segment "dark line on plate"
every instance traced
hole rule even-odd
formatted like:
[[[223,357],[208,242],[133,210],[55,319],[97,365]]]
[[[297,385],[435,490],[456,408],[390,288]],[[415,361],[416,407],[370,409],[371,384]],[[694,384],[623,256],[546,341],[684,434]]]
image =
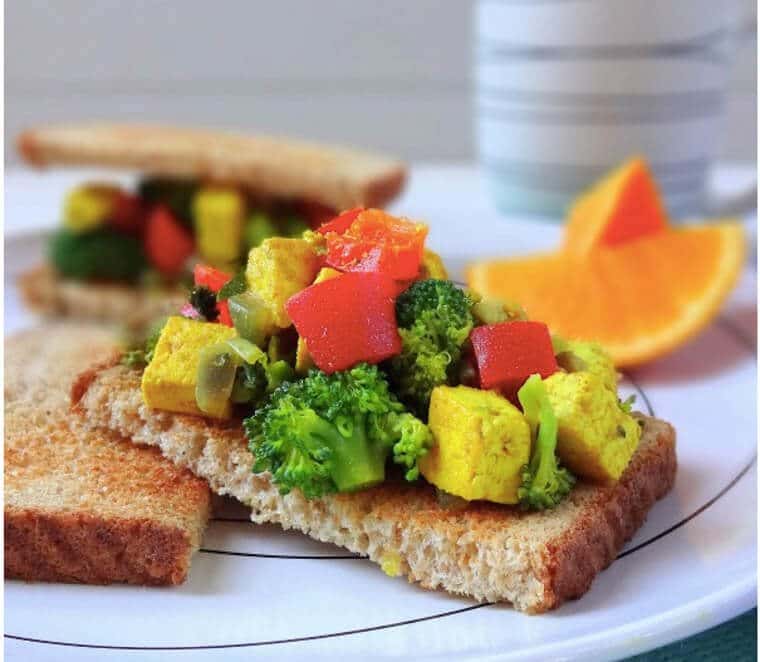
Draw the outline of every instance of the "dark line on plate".
[[[93,644],[47,640],[8,634],[4,634],[4,638],[39,644],[95,649],[116,650],[151,650],[172,651],[238,648],[302,642],[359,634],[430,621],[491,606],[495,603],[488,602],[431,615],[382,625],[317,635],[285,639],[229,644],[218,644],[187,646],[133,646]],[[657,535],[618,555],[615,560],[624,558],[648,546],[674,532],[705,511],[724,496],[744,477],[757,460],[757,455],[754,455],[748,464],[716,495],[691,514]],[[650,416],[654,416],[654,410],[648,397],[642,387],[627,373],[623,374],[641,395]],[[202,550],[208,553],[215,553],[236,556],[265,556],[256,554],[226,552],[218,550]],[[219,518],[219,521],[239,521],[234,518]],[[337,557],[299,557],[320,559],[335,558]],[[351,559],[364,559],[359,556],[347,556]]]
[[[741,478],[745,475],[756,462],[757,456],[755,455],[745,467],[735,476],[733,480],[716,495],[698,509],[678,522],[655,536],[620,554],[615,558],[618,560],[646,547],[668,535],[684,525],[699,515],[714,504],[736,485]]]
[[[736,340],[755,356],[757,355],[757,346],[755,341],[742,329],[732,320],[721,315],[718,319],[718,324]]]
[[[341,559],[360,560],[365,559],[368,557],[354,554],[332,555],[298,555],[240,552],[225,550],[202,548],[197,551],[207,554],[260,558],[279,559],[306,560],[328,560]]]
[[[196,650],[253,647],[278,644],[293,643],[359,634],[434,620],[491,606],[495,603],[481,603],[458,609],[423,617],[370,627],[311,636],[255,642],[246,642],[231,644],[216,644],[189,646],[136,646],[93,644],[47,640],[8,634],[4,634],[4,638],[40,644],[96,649],[119,650],[161,650],[165,651],[178,650]],[[725,487],[713,498],[687,517],[650,539],[618,555],[618,560],[634,553],[663,538],[683,526],[713,505],[734,487],[749,470],[756,461],[755,455],[747,466]]]
[[[432,615],[424,617],[364,628],[296,638],[229,644],[199,645],[193,646],[130,646],[80,643],[76,642],[66,642],[33,638],[9,634],[4,634],[4,638],[40,644],[96,649],[119,650],[192,650],[238,648],[300,642],[344,636],[381,630],[433,620],[490,606],[495,603],[481,603],[459,609]],[[711,506],[728,493],[749,470],[756,461],[756,455],[745,468],[725,487],[714,497],[690,515],[656,536],[617,556],[619,560],[663,538],[686,524]]]
[[[647,395],[643,389],[638,382],[634,379],[630,373],[625,372],[621,374],[623,374],[624,378],[628,380],[641,397],[647,409],[647,414],[652,417],[656,416],[654,409]]]
[[[493,603],[481,603],[462,608],[422,617],[382,625],[324,634],[307,636],[285,639],[229,644],[215,644],[188,646],[131,646],[96,644],[87,644],[72,642],[64,642],[39,639],[14,635],[4,635],[5,638],[43,644],[85,648],[115,650],[197,650],[251,647],[300,642],[317,640],[370,632],[401,626],[415,624],[475,610],[491,605]]]

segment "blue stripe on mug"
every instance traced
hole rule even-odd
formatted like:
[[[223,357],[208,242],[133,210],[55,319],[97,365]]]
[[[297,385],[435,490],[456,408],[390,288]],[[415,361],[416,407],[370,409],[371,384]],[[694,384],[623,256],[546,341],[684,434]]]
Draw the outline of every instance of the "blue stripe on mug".
[[[549,44],[527,44],[504,42],[482,39],[476,51],[479,60],[559,61],[566,60],[613,60],[695,58],[709,62],[722,63],[726,57],[721,48],[731,32],[724,28],[715,30],[683,40],[646,44],[559,45]]]
[[[633,108],[580,110],[572,109],[534,110],[500,108],[478,104],[478,114],[480,118],[501,123],[515,123],[543,125],[599,125],[622,124],[683,123],[687,121],[714,118],[719,115],[722,107],[720,103],[713,107],[705,107],[693,106],[681,109],[655,109]]]
[[[552,106],[580,106],[597,107],[620,106],[643,106],[647,108],[668,108],[698,105],[707,105],[719,107],[722,91],[716,89],[655,93],[609,93],[530,90],[481,85],[478,90],[478,95],[481,99],[512,104],[530,104]]]

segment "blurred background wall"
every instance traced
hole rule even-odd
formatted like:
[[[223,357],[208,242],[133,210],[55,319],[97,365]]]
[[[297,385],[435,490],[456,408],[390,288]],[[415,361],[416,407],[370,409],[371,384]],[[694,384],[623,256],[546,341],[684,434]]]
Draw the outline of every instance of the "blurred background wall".
[[[21,128],[38,122],[94,118],[160,120],[261,130],[357,144],[386,150],[412,160],[469,159],[475,157],[471,113],[471,0],[363,0],[215,0],[7,0],[5,7],[6,69],[5,164],[18,163],[12,140]],[[757,36],[741,45],[732,74],[722,158],[756,162],[757,110]],[[756,0],[743,0],[750,16],[756,9]]]

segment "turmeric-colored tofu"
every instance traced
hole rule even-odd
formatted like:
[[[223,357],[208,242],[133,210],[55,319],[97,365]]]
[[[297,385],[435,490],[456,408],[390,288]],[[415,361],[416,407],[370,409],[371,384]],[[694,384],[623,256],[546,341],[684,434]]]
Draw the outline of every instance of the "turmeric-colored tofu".
[[[239,258],[241,250],[245,201],[241,192],[233,188],[206,187],[198,191],[193,200],[193,214],[198,250],[202,258],[216,266],[228,265]]]
[[[599,377],[606,387],[615,392],[617,391],[618,377],[618,373],[610,357],[602,347],[602,346],[596,343],[586,342],[572,340],[566,342],[568,350],[580,358],[583,364],[583,369]]]
[[[316,367],[308,351],[305,340],[299,336],[297,343],[295,366],[295,373],[302,375],[306,374],[311,368]],[[328,267],[323,267],[319,272],[313,284],[315,284],[340,276],[341,272],[335,269]]]
[[[206,416],[196,405],[195,392],[200,355],[200,351],[203,347],[228,340],[237,334],[233,328],[217,323],[200,322],[177,316],[171,316],[162,331],[150,363],[145,369],[142,379],[142,390],[144,401],[149,407],[168,411]],[[229,416],[230,412],[228,407],[220,417],[225,418]]]
[[[529,460],[531,445],[530,428],[522,413],[505,398],[493,391],[481,390],[463,386],[438,386],[432,392],[428,423],[434,438],[434,445],[420,461],[420,471],[428,481],[444,491],[468,500],[486,500],[507,504],[518,503],[518,489],[521,483],[521,469]]]
[[[118,187],[106,184],[91,183],[77,187],[68,192],[64,201],[63,218],[63,223],[66,228],[76,233],[82,233],[90,231],[104,225],[113,212],[117,196],[119,191]]]
[[[440,256],[432,250],[425,249],[423,255],[421,269],[421,275],[423,279],[437,279],[448,280],[448,273]]]
[[[608,388],[599,376],[586,370],[573,373],[557,372],[545,380],[548,396],[558,420],[558,439],[557,452],[562,462],[576,475],[600,482],[610,482],[618,479],[626,468],[639,442],[641,430],[636,420],[619,406],[616,392]]]
[[[285,305],[289,298],[312,283],[319,269],[319,259],[310,244],[306,240],[294,238],[273,237],[263,241],[260,245],[250,250],[246,270],[246,277],[249,289],[257,293],[271,308],[275,324],[282,329],[291,326],[291,321],[285,309]]]

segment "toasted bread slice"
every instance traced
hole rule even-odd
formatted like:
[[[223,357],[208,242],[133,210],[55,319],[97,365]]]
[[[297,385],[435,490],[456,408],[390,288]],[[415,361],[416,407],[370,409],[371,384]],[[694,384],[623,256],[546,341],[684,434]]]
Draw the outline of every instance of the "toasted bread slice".
[[[41,265],[22,274],[17,283],[21,296],[29,308],[43,315],[122,324],[135,328],[143,327],[158,317],[176,313],[187,299],[187,293],[182,287],[166,288],[153,292],[119,284],[82,282],[60,278],[50,265]]]
[[[404,183],[406,172],[402,163],[385,157],[356,150],[275,137],[244,135],[198,128],[112,123],[95,123],[49,126],[27,130],[18,138],[19,151],[29,163],[38,166],[98,166],[134,169],[157,175],[195,178],[238,183],[262,195],[312,200],[337,210],[360,206],[382,206],[399,193]]]
[[[115,431],[137,443],[158,446],[166,457],[208,480],[214,493],[233,496],[251,508],[253,522],[274,522],[365,555],[393,574],[405,574],[411,582],[484,601],[508,601],[523,612],[542,613],[586,592],[597,573],[608,565],[644,520],[653,503],[671,489],[676,471],[675,434],[670,424],[651,418],[642,417],[643,436],[638,450],[620,481],[611,487],[578,484],[567,499],[552,511],[527,513],[515,508],[486,503],[471,504],[465,511],[447,510],[439,504],[432,486],[389,483],[354,494],[344,494],[308,501],[297,491],[281,496],[266,474],[252,474],[252,460],[239,421],[217,424],[200,418],[150,410],[142,402],[139,373],[110,363],[81,374],[71,390],[74,407],[90,425]]]
[[[210,493],[206,482],[167,461],[154,449],[139,448],[111,433],[84,431],[69,411],[69,386],[73,376],[93,359],[112,353],[115,344],[108,330],[91,326],[58,323],[21,333],[5,342],[4,552],[6,577],[38,581],[62,581],[96,583],[178,584],[186,577],[192,552],[197,549],[210,512]]]

